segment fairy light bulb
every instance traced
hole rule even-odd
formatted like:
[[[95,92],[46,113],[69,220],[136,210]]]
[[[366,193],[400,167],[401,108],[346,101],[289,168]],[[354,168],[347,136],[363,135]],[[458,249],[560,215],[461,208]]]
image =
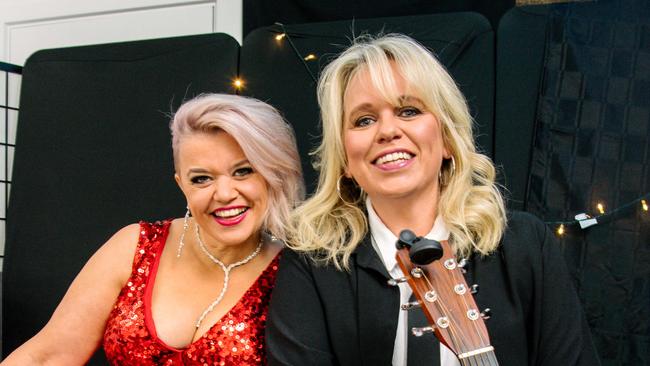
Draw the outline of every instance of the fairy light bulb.
[[[315,60],[317,57],[313,54],[308,54],[305,58],[304,56],[304,60],[307,61]]]
[[[598,212],[601,214],[604,214],[605,212],[605,208],[603,204],[599,202],[597,205]]]
[[[244,86],[244,81],[242,79],[238,78],[237,78],[233,81],[232,85],[238,90],[242,89]]]
[[[641,202],[642,209],[647,212],[649,210],[647,202],[645,199],[642,199]]]
[[[560,224],[556,231],[559,236],[560,236],[564,235],[565,231],[565,227],[564,224]]]
[[[284,33],[280,33],[275,36],[276,41],[280,41],[286,37],[286,34]]]

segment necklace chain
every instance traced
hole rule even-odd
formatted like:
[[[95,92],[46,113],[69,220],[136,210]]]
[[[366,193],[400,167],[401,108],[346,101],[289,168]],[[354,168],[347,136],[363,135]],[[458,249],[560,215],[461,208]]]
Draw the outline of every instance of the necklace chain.
[[[198,224],[195,221],[195,232],[199,246],[206,256],[216,264],[219,265],[224,272],[224,283],[221,291],[217,298],[206,308],[195,324],[196,329],[200,328],[201,323],[207,315],[209,313],[221,302],[227,290],[229,281],[229,275],[231,270],[237,267],[245,264],[249,262],[259,254],[262,246],[262,240],[261,238],[255,250],[245,258],[237,262],[227,265],[225,265],[222,261],[215,257],[207,250],[206,246],[201,237]]]

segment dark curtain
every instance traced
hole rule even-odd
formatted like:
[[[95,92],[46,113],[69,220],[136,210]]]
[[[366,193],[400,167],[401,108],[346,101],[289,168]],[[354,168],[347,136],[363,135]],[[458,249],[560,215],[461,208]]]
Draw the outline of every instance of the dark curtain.
[[[649,365],[650,358],[650,212],[645,211],[639,199],[650,190],[650,137],[648,127],[650,123],[650,4],[646,1],[602,1],[588,6],[572,4],[553,7],[548,17],[546,47],[526,203],[526,208],[547,221],[571,220],[580,212],[599,216],[598,203],[603,205],[605,215],[598,218],[599,224],[583,230],[578,225],[568,225],[561,241],[570,267],[577,284],[603,365]]]

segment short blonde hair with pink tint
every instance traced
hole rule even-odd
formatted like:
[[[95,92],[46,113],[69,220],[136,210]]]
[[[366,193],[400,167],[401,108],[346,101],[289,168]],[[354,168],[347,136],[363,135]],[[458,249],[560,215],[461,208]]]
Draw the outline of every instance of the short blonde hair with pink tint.
[[[170,125],[175,166],[176,166],[180,141],[185,137],[196,134],[223,131],[232,136],[240,146],[253,168],[265,179],[269,192],[269,205],[264,221],[263,229],[275,237],[285,240],[290,211],[302,201],[305,192],[299,155],[293,130],[276,109],[268,104],[253,98],[227,94],[202,94],[184,103],[173,116]]]

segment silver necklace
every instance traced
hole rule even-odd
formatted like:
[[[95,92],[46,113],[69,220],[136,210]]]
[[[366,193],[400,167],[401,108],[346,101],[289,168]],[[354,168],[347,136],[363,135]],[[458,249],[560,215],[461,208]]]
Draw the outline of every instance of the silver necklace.
[[[195,222],[195,232],[199,246],[208,258],[212,260],[215,264],[219,265],[224,272],[224,283],[221,291],[216,300],[209,305],[198,319],[195,325],[196,329],[200,327],[201,323],[207,315],[209,313],[221,302],[227,290],[229,281],[229,275],[231,270],[237,267],[245,264],[249,262],[259,254],[262,246],[262,240],[261,238],[255,250],[245,258],[237,262],[227,265],[211,254],[207,249],[200,235],[198,223]]]

